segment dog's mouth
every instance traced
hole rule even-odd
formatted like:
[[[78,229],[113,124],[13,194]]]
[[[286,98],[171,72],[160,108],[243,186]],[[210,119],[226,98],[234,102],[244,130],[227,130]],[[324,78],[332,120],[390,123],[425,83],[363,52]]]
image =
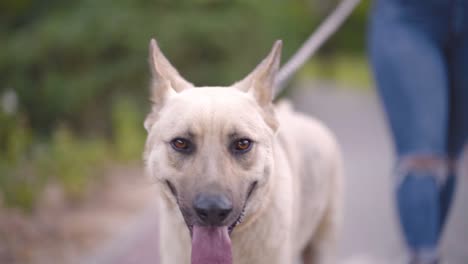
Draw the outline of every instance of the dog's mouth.
[[[249,200],[257,186],[258,182],[256,181],[254,181],[249,187],[246,198],[243,205],[242,210],[238,217],[228,228],[229,235],[230,234],[231,234],[235,227],[240,224],[244,221],[246,207]]]
[[[228,234],[231,235],[235,228],[237,226],[243,222],[245,217],[246,207],[249,200],[252,195],[252,194],[257,186],[258,182],[254,181],[249,187],[246,198],[245,198],[243,206],[241,211],[237,218],[228,226],[227,227]],[[190,233],[190,236],[193,237],[193,233],[194,227],[197,224],[188,223],[190,222],[186,219],[189,218],[184,214],[183,213],[185,221]],[[172,184],[168,183],[169,188],[170,188],[172,193],[174,194],[178,193],[175,190],[174,186]]]
[[[237,226],[243,222],[246,214],[246,209],[248,202],[257,186],[258,181],[254,181],[249,187],[246,197],[242,206],[242,209],[236,219],[228,226],[207,226],[200,224],[193,220],[188,220],[192,218],[188,215],[186,210],[181,210],[183,216],[190,233],[192,243],[191,260],[191,264],[207,264],[211,263],[228,264],[232,264],[231,234]],[[168,181],[166,181],[168,188],[175,197],[177,202],[180,206],[176,188]]]
[[[232,264],[232,258],[231,235],[235,227],[243,222],[245,216],[246,206],[251,196],[257,185],[257,182],[253,182],[250,186],[240,214],[232,224],[228,226],[212,226],[189,225],[189,227],[192,239],[192,243],[191,264],[210,264],[214,263],[225,264]]]

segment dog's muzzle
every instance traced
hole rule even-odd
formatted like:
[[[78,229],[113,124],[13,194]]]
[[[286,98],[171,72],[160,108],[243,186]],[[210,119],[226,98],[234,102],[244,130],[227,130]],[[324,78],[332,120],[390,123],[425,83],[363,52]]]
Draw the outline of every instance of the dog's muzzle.
[[[225,221],[229,216],[233,210],[233,206],[232,202],[226,195],[222,194],[218,194],[200,193],[195,198],[193,202],[193,207],[196,214],[201,224],[207,226],[221,226],[226,225]]]
[[[235,227],[243,222],[245,215],[245,211],[249,200],[257,186],[257,181],[252,182],[247,189],[247,193],[241,205],[236,207],[231,199],[224,193],[211,190],[206,192],[198,193],[192,201],[191,205],[179,203],[179,194],[177,189],[170,181],[166,181],[166,185],[176,200],[191,235],[193,235],[193,230],[194,226],[217,227],[227,227],[229,234],[231,234]]]

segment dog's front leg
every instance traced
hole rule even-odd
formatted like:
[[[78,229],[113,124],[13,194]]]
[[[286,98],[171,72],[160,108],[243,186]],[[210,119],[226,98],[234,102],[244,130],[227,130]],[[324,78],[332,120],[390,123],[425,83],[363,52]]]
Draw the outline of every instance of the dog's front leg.
[[[275,258],[268,262],[260,262],[263,263],[271,263],[278,264],[289,263],[293,264],[296,263],[290,246],[291,245],[289,241],[287,245],[286,243],[283,248],[278,251],[278,255]]]
[[[259,228],[254,227],[246,230],[242,230],[242,234],[238,234],[233,239],[233,246],[234,264],[290,264],[288,263],[294,264],[293,258],[294,259],[291,248],[292,245],[290,240],[286,234],[285,230],[271,229],[268,228],[264,229],[260,226]]]
[[[289,263],[293,264],[295,263],[290,244],[291,243],[287,241],[283,241],[284,243],[274,250],[269,251],[271,252],[260,253],[263,258],[255,263],[261,264],[265,263],[274,264],[284,264]]]
[[[239,256],[234,256],[234,264],[262,264],[266,263],[271,264],[287,264],[289,263],[294,264],[293,258],[291,253],[292,252],[285,248],[284,249],[280,249],[273,251],[268,252],[259,249],[256,253],[245,252]]]

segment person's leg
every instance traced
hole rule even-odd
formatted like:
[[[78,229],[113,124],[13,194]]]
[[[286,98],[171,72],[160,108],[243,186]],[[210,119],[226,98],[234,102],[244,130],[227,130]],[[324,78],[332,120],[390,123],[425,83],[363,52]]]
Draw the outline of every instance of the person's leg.
[[[449,76],[450,80],[450,120],[448,144],[448,148],[449,154],[455,165],[460,158],[465,145],[468,139],[468,6],[464,5],[454,6],[455,12],[453,23],[454,32],[447,51],[449,68],[450,72]],[[440,198],[441,211],[440,230],[442,233],[450,207],[452,202],[457,180],[455,173],[456,166],[452,166],[452,171],[451,175],[443,187]]]
[[[437,260],[437,246],[439,239],[440,212],[439,201],[439,187],[445,178],[446,138],[448,119],[448,82],[446,65],[442,47],[445,37],[444,24],[436,17],[426,16],[416,7],[400,6],[406,1],[380,1],[374,11],[369,38],[370,55],[380,95],[383,102],[394,138],[397,153],[399,158],[397,186],[396,193],[398,210],[405,239],[412,253],[429,262]],[[420,1],[421,6],[428,3]],[[417,14],[412,11],[418,10]]]
[[[397,207],[403,232],[409,249],[410,257],[415,261],[410,263],[437,263],[439,258],[438,243],[440,240],[440,222],[442,210],[440,206],[440,196],[441,186],[445,184],[446,172],[446,160],[436,156],[430,156],[416,155],[403,157],[400,161],[397,168],[397,184],[396,189]]]
[[[440,188],[439,204],[440,208],[439,225],[438,230],[439,228],[439,238],[442,234],[444,229],[445,224],[447,221],[448,214],[450,210],[453,199],[454,194],[457,181],[457,177],[455,176],[455,172],[452,170],[448,176],[447,179]]]
[[[446,138],[448,119],[448,80],[446,64],[442,46],[445,39],[442,35],[442,29],[438,30],[443,25],[431,27],[414,18],[407,18],[412,13],[399,12],[390,2],[405,2],[407,1],[383,0],[374,9],[368,39],[370,57],[379,94],[383,102],[391,130],[394,136],[396,151],[399,156],[424,155],[428,154],[445,157],[446,153]],[[430,18],[434,20],[434,24],[438,23],[436,18]]]

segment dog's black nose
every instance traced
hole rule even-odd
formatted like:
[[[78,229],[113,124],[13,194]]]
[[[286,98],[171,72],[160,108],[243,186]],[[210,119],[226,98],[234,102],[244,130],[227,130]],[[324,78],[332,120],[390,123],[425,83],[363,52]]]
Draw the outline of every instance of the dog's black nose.
[[[229,215],[233,208],[232,203],[225,195],[215,194],[198,194],[194,200],[193,206],[199,218],[204,224],[212,226],[222,226],[224,221]]]

